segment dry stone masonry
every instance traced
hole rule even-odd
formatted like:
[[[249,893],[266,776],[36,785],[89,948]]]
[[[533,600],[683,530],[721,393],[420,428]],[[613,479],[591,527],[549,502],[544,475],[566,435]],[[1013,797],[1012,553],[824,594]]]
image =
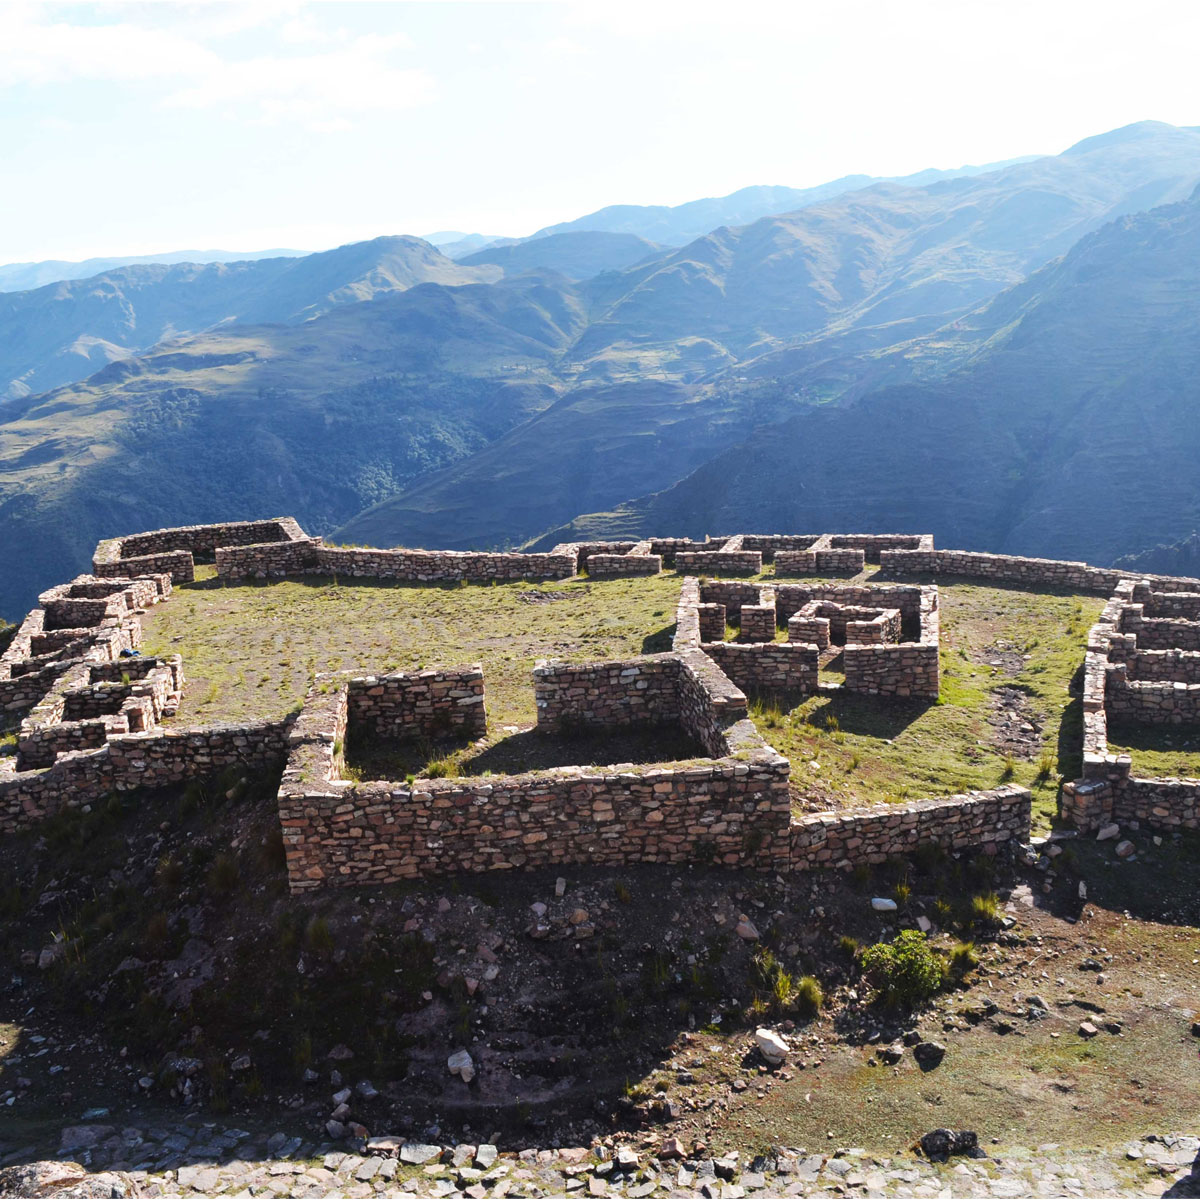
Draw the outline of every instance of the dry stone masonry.
[[[0,759],[0,830],[12,830],[116,790],[173,783],[229,766],[284,767],[279,803],[293,888],[392,880],[463,870],[523,869],[568,863],[701,862],[779,870],[852,866],[935,842],[950,848],[987,847],[1028,834],[1029,794],[1011,786],[979,794],[791,819],[788,763],[763,741],[747,717],[745,689],[809,693],[838,685],[821,683],[821,658],[840,648],[846,689],[885,697],[934,699],[939,691],[937,587],[891,579],[950,576],[1111,596],[1087,643],[1084,691],[1084,777],[1064,789],[1063,812],[1085,828],[1115,817],[1167,828],[1200,824],[1200,781],[1132,778],[1128,758],[1107,752],[1107,718],[1173,725],[1200,722],[1200,581],[1157,576],[1135,580],[1081,563],[936,549],[925,534],[763,534],[564,543],[545,553],[330,547],[289,518],[171,528],[104,541],[96,548],[92,573],[43,594],[0,660],[0,711],[17,731],[17,753]],[[184,685],[181,661],[138,657],[140,613],[195,577],[196,561],[214,561],[219,576],[230,581],[308,574],[360,579],[482,583],[588,576],[597,580],[679,571],[681,588],[673,652],[611,663],[538,663],[533,678],[539,730],[568,742],[577,729],[677,726],[696,743],[697,759],[603,770],[578,765],[516,776],[361,783],[344,777],[344,745],[356,735],[383,741],[450,734],[476,739],[487,731],[483,674],[477,665],[398,674],[320,677],[295,720],[185,730],[165,725]],[[882,568],[872,584],[788,581],[789,577],[855,574],[869,562]],[[716,578],[764,574],[774,581]]]

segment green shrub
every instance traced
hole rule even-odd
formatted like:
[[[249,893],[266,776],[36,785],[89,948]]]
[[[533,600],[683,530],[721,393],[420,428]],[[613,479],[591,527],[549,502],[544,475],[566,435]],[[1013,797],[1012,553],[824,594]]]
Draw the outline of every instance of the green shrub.
[[[966,975],[980,963],[973,942],[958,942],[951,951],[949,958],[949,971],[952,977],[959,979]]]
[[[823,1004],[823,992],[817,979],[807,975],[801,978],[795,988],[793,1003],[795,1011],[800,1015],[807,1018],[815,1018],[819,1013]]]
[[[985,928],[999,924],[1002,916],[1000,901],[994,892],[973,896],[970,905],[970,923],[973,928]]]
[[[943,962],[930,947],[924,934],[916,930],[904,930],[890,943],[877,943],[867,948],[862,955],[862,972],[881,1000],[890,1004],[912,1004],[928,998],[942,987],[944,976]]]
[[[236,859],[228,853],[222,853],[216,858],[208,875],[208,885],[211,892],[214,896],[221,896],[229,894],[237,885],[239,877],[239,869]]]

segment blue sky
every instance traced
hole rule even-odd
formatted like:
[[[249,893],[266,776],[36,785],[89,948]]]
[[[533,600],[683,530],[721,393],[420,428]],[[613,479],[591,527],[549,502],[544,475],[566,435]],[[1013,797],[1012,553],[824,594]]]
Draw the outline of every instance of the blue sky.
[[[382,234],[458,229],[519,236],[610,203],[675,203],[759,183],[807,186],[854,172],[889,175],[1061,150],[1082,137],[1144,118],[1200,125],[1194,56],[1200,41],[1200,5],[1181,2],[910,0],[814,3],[477,3],[28,3],[0,0],[0,262],[201,248],[325,247]]]

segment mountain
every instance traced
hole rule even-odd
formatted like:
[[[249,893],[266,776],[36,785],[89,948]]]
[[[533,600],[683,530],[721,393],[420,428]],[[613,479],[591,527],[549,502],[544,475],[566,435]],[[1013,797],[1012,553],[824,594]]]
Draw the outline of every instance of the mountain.
[[[504,277],[498,265],[455,265],[421,241],[409,247],[420,269],[379,278],[373,244],[346,247],[301,288],[278,282],[237,310],[242,322],[296,320],[303,324],[225,324],[112,364],[86,381],[0,406],[0,613],[15,614],[42,588],[85,565],[96,538],[153,525],[293,512],[311,531],[354,542],[465,547],[527,543],[585,514],[595,527],[833,527],[846,524],[930,528],[947,544],[1078,553],[1102,561],[1200,528],[1190,497],[1190,461],[1165,442],[1168,423],[1143,437],[1134,415],[1153,402],[1175,423],[1192,386],[1189,258],[1200,261],[1185,232],[1193,207],[1130,225],[1121,214],[1188,198],[1200,176],[1200,133],[1149,122],[1084,142],[1063,155],[918,187],[880,184],[742,227],[718,229],[689,245],[580,282],[542,269]],[[435,269],[456,281],[393,289]],[[1172,232],[1167,256],[1150,253],[1162,220]]]
[[[477,451],[554,402],[559,391],[552,364],[584,323],[580,301],[566,279],[525,275],[510,283],[457,285],[425,284],[334,309],[301,325],[227,327],[108,366],[85,382],[8,404],[0,417],[0,612],[16,614],[29,606],[38,589],[87,565],[97,539],[130,530],[221,519],[236,513],[264,516],[292,510],[314,531],[329,530],[372,502],[441,465]]]
[[[898,357],[926,356],[943,337],[955,347],[940,378],[879,388],[843,406],[812,407],[780,423],[759,429],[670,488],[605,512],[587,515],[541,539],[548,544],[564,535],[697,534],[724,529],[933,531],[940,545],[1083,559],[1144,569],[1177,569],[1194,562],[1200,497],[1200,192],[1188,201],[1117,219],[947,333],[893,353]],[[1180,546],[1137,554],[1157,541],[1188,538]]]
[[[128,266],[150,264],[204,263],[245,261],[268,258],[301,258],[311,252],[291,249],[272,249],[252,252],[232,252],[220,250],[194,250],[172,251],[151,255],[89,258],[81,261],[50,260],[35,262],[0,264],[0,292],[30,290],[63,280],[75,280],[87,278]]]
[[[591,317],[558,366],[573,387],[553,407],[475,456],[430,475],[347,523],[337,536],[356,542],[467,547],[531,539],[581,513],[608,512],[634,495],[667,488],[696,467],[696,455],[742,441],[748,428],[818,406],[837,405],[882,385],[935,376],[975,352],[989,335],[984,324],[920,340],[1062,253],[1081,236],[1141,203],[1189,196],[1200,176],[1200,132],[1149,123],[1080,145],[1063,155],[918,189],[885,184],[739,229],[723,229],[640,267],[582,284]],[[621,490],[632,475],[643,480],[637,493]],[[968,545],[999,545],[991,534]],[[971,321],[998,320],[1000,309]]]
[[[437,247],[440,252],[453,259],[458,260],[468,255],[495,244],[503,245],[518,240],[497,235],[484,235],[476,233],[465,233],[457,231],[442,231],[423,236],[424,240]]]
[[[1116,559],[1113,565],[1135,576],[1143,574],[1166,574],[1193,577],[1200,573],[1200,531],[1194,531],[1189,536],[1171,544],[1161,544],[1141,552],[1124,555]]]
[[[427,243],[411,237],[387,237],[298,258],[275,258],[227,263],[126,266],[83,280],[65,281],[28,291],[0,295],[0,401],[44,391],[85,377],[101,367],[160,343],[229,322],[299,322],[343,304],[430,281],[452,284],[493,280],[501,274],[496,267],[466,268],[447,259]]]
[[[540,269],[552,270],[577,280],[589,279],[603,272],[621,270],[660,252],[660,247],[632,234],[581,231],[562,233],[500,245],[489,246],[475,253],[461,257],[458,261],[465,266],[496,265],[509,275]]]
[[[850,175],[812,187],[799,189],[781,186],[749,186],[722,197],[701,199],[674,206],[612,205],[573,220],[545,227],[531,235],[533,239],[569,232],[594,231],[632,234],[662,244],[681,246],[720,226],[749,224],[763,217],[794,211],[877,183],[888,182],[911,186],[924,186],[940,180],[985,173],[1017,163],[1035,161],[1029,157],[981,166],[967,166],[947,170],[929,169],[904,177],[877,177],[860,174]]]

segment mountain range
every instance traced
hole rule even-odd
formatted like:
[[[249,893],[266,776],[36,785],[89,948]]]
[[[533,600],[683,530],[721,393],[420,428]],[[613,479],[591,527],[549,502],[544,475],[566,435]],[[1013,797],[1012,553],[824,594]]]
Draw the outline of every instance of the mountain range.
[[[48,379],[72,332],[110,311],[137,314],[108,366],[86,379],[0,403],[0,612],[15,616],[40,588],[83,567],[98,537],[157,525],[293,513],[312,531],[360,543],[472,547],[548,543],[567,533],[876,528],[932,530],[941,543],[1107,561],[1189,535],[1200,523],[1192,395],[1200,304],[1200,131],[1147,122],[1084,141],[1062,154],[923,184],[878,183],[670,246],[623,229],[567,230],[475,251],[456,263],[419,238],[386,238],[300,259],[190,268],[198,288],[130,278],[113,300],[93,279],[31,306],[36,291],[0,297],[0,360],[6,380]]]

